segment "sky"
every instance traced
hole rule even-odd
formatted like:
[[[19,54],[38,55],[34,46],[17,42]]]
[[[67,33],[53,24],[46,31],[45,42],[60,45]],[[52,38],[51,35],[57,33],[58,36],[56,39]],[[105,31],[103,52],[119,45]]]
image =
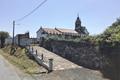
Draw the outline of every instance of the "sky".
[[[25,33],[25,32],[29,31],[31,37],[36,37],[36,32],[42,25],[42,27],[53,28],[57,27],[58,28],[63,28],[74,29],[75,27],[75,21],[77,17],[78,13],[81,20],[83,26],[86,26],[87,29],[90,34],[93,35],[99,34],[101,33],[116,20],[116,18],[120,17],[120,0],[47,0],[47,2],[45,3],[38,9],[32,14],[21,21],[17,21],[19,19],[24,16],[30,12],[35,8],[42,2],[45,0],[0,0],[0,31],[5,31],[9,32],[12,37],[12,23],[14,19],[16,22],[15,29],[15,34]]]

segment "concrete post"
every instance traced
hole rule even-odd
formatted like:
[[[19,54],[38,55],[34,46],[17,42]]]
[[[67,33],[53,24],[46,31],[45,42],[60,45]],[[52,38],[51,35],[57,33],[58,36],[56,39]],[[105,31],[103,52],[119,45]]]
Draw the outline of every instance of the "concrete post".
[[[41,54],[41,60],[43,60],[43,54]]]
[[[49,59],[49,71],[50,73],[53,69],[53,59]]]

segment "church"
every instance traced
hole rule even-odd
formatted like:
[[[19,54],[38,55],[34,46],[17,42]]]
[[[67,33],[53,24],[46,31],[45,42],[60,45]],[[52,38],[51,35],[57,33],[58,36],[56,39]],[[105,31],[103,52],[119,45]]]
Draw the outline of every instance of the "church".
[[[53,35],[51,36],[55,35],[69,37],[74,37],[72,38],[87,36],[85,35],[89,35],[89,33],[86,28],[87,27],[85,27],[81,25],[81,21],[79,17],[80,16],[78,16],[75,22],[75,29],[74,30],[70,29],[58,28],[50,29],[52,28],[46,28],[40,27],[40,29],[36,32],[37,34],[37,41],[41,41],[41,39],[48,37],[46,36],[50,36]]]

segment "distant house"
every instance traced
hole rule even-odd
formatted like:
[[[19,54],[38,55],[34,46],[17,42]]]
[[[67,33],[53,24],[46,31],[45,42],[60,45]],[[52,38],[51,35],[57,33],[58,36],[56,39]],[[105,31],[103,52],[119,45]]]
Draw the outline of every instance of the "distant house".
[[[78,15],[76,22],[75,23],[75,29],[74,30],[70,29],[66,29],[56,28],[53,29],[49,28],[44,28],[40,27],[40,29],[36,32],[37,34],[37,41],[41,41],[42,39],[48,37],[46,36],[55,35],[64,35],[66,37],[72,36],[73,37],[82,37],[90,34],[88,32],[86,28],[87,27],[81,26],[81,21]]]
[[[22,46],[29,45],[31,42],[29,35],[29,32],[28,32],[24,34],[17,34],[15,37],[15,43],[20,46]]]
[[[47,28],[43,28],[41,27],[37,32],[37,40],[41,40],[39,39],[47,37],[47,35],[58,35],[62,34],[58,31],[54,29]]]
[[[12,44],[12,39],[13,38],[9,37],[5,39],[5,44],[7,45]]]
[[[30,38],[31,42],[31,44],[37,44],[37,38]]]

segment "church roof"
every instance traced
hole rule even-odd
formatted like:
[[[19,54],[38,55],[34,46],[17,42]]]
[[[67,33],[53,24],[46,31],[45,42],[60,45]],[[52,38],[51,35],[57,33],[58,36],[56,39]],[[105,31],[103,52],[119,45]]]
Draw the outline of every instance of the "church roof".
[[[57,34],[63,35],[67,35],[76,36],[80,36],[80,34],[77,34],[79,33],[74,30],[70,29],[55,28],[56,29],[48,28],[40,28],[39,31],[41,29],[42,30],[46,33],[48,34],[52,34],[59,35]]]
[[[75,30],[69,29],[58,28],[54,28],[57,30],[63,33],[70,33],[77,34],[77,32]]]
[[[54,29],[48,28],[42,28],[43,30],[44,31],[49,34],[63,34],[58,31]]]
[[[54,28],[63,34],[66,35],[76,36],[80,36],[80,34],[77,34],[79,33],[74,30],[70,29],[68,29],[56,28]]]

